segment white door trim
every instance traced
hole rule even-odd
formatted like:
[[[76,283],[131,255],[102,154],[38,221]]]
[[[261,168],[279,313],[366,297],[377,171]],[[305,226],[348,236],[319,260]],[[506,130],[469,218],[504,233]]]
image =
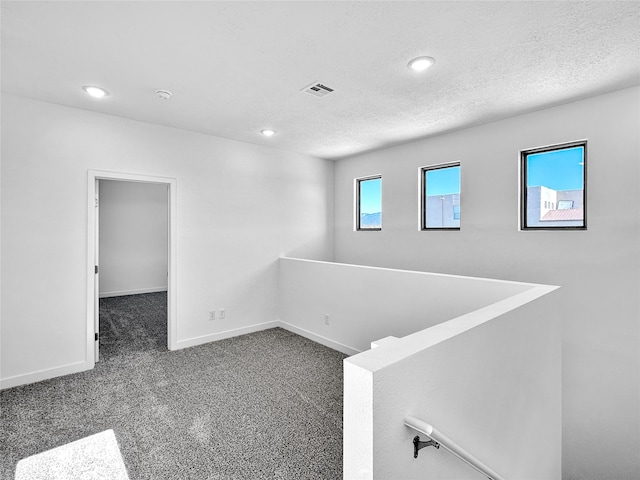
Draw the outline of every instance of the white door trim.
[[[167,295],[168,337],[167,346],[169,350],[177,350],[177,330],[176,317],[177,307],[176,300],[177,292],[176,288],[177,282],[177,247],[176,243],[177,235],[177,182],[175,178],[93,170],[88,170],[88,190],[87,201],[88,213],[87,232],[88,236],[87,249],[87,304],[86,361],[93,367],[95,363],[95,317],[96,313],[95,302],[95,264],[95,256],[97,248],[95,203],[96,193],[96,184],[98,180],[114,180],[161,184],[168,185],[169,216],[168,261],[168,290]]]
[[[94,265],[99,269],[99,226],[100,222],[99,193],[99,180],[96,179],[94,183],[95,189],[94,196],[95,200],[94,213]],[[94,306],[94,332],[99,332],[99,283],[100,279],[99,270],[94,276],[94,294],[93,298]],[[94,362],[99,362],[99,341],[97,338],[94,342]]]

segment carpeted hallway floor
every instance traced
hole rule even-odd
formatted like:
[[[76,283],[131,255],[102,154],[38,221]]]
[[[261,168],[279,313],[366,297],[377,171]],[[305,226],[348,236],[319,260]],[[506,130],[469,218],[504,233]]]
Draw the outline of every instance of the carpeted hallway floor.
[[[269,479],[342,479],[342,361],[345,355],[278,328],[173,352],[166,350],[166,293],[101,299],[101,360],[94,370],[0,391],[0,479],[13,479],[15,465],[20,459],[108,429],[114,430],[131,480],[162,479],[226,480]]]

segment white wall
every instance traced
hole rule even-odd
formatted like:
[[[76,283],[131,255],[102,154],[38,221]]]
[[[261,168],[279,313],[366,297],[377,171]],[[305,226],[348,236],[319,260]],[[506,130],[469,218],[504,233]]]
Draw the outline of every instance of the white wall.
[[[640,353],[639,343],[640,239],[640,89],[636,87],[509,119],[339,161],[335,168],[335,261],[558,285],[563,288],[554,296],[552,309],[562,317],[563,393],[563,479],[640,479]],[[518,150],[588,138],[587,181],[588,231],[518,231]],[[461,161],[461,231],[418,231],[418,173],[420,166]],[[379,232],[353,232],[353,179],[375,173],[383,175],[383,203],[384,229]]]
[[[351,480],[416,480],[469,480],[483,478],[480,474],[444,449],[424,448],[414,460],[412,439],[416,434],[425,442],[428,437],[404,425],[405,416],[410,415],[430,424],[504,478],[522,480],[559,480],[561,476],[561,357],[560,325],[554,314],[548,315],[550,305],[540,296],[550,292],[554,287],[537,286],[489,308],[438,325],[349,358],[345,360],[345,443],[344,478]],[[371,453],[357,451],[362,440],[371,446]]]
[[[4,387],[86,368],[87,308],[86,276],[87,238],[87,171],[91,169],[175,178],[177,182],[177,338],[179,347],[205,342],[244,331],[270,326],[277,318],[277,258],[285,253],[326,260],[332,257],[333,163],[279,150],[104,115],[2,94],[2,284],[1,365],[0,376]],[[208,310],[226,308],[226,320],[209,322]]]
[[[348,354],[352,354],[369,349],[371,342],[389,336],[402,337],[489,305],[527,290],[530,286],[526,284],[485,279],[370,267],[288,258],[281,258],[279,265],[279,304],[280,318],[285,327]],[[325,321],[325,315],[329,315],[329,325]]]
[[[167,291],[168,247],[168,185],[135,182],[100,180],[99,195],[100,199],[99,234],[100,296],[104,297],[162,291]]]
[[[280,317],[284,327],[349,354],[366,350],[345,360],[344,425],[344,478],[351,480],[398,479],[450,479],[475,478],[479,475],[443,451],[435,458],[425,449],[421,461],[413,461],[411,440],[417,433],[403,426],[403,417],[408,414],[427,419],[505,478],[559,480],[561,473],[561,399],[560,318],[553,310],[553,305],[539,299],[558,287],[288,258],[281,258],[279,263],[280,279]],[[377,346],[374,350],[367,350],[373,341]],[[325,314],[329,314],[329,326],[325,322]]]

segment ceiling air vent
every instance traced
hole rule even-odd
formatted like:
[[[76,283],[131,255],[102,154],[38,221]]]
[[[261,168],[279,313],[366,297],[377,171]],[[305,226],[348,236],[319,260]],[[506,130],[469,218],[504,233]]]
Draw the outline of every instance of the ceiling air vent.
[[[319,83],[314,83],[303,89],[303,91],[317,97],[323,97],[333,92],[333,89],[323,84]]]

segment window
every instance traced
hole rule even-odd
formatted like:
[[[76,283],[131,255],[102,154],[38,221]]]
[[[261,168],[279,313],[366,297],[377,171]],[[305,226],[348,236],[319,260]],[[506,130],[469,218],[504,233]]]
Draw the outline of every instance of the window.
[[[356,230],[363,231],[374,231],[381,230],[382,226],[382,211],[381,196],[382,180],[380,176],[356,179]]]
[[[521,151],[521,229],[586,229],[586,140],[541,148]]]
[[[421,230],[427,230],[437,229],[442,230],[460,230],[460,163],[448,164],[421,168]]]

